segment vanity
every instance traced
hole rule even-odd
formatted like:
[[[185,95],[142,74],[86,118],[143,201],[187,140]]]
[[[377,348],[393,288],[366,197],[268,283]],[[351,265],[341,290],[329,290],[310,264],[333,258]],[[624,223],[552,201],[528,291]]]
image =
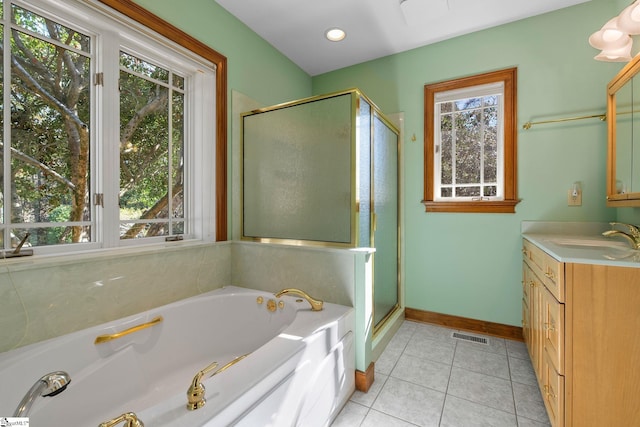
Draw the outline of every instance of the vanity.
[[[640,426],[640,251],[633,251],[627,242],[617,239],[608,239],[600,234],[609,228],[607,223],[538,223],[522,222],[523,281],[522,320],[524,337],[533,365],[546,409],[553,427]]]
[[[605,223],[539,222],[523,221],[522,226],[522,316],[523,334],[552,427],[640,427],[640,250],[632,249],[640,245],[640,230],[621,224],[621,230],[609,232],[606,238],[602,233],[612,228]],[[640,55],[636,55],[607,85],[607,123],[608,133],[606,205],[610,207],[640,207],[640,81],[634,81],[640,69]]]

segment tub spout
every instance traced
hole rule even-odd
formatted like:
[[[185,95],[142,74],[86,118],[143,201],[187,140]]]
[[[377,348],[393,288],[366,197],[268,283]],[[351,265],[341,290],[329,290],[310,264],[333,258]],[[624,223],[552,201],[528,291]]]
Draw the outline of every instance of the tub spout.
[[[54,396],[65,390],[71,380],[68,373],[61,371],[56,371],[45,375],[36,382],[25,395],[14,412],[14,417],[26,417],[35,401],[35,399],[39,396],[45,397]]]
[[[317,300],[308,295],[307,293],[299,289],[293,288],[288,288],[282,290],[275,294],[275,297],[278,298],[284,295],[289,294],[299,296],[303,298],[311,304],[312,311],[321,311],[323,308],[323,301]]]
[[[122,422],[124,422],[123,427],[144,427],[143,422],[138,418],[136,414],[132,412],[128,412],[121,415],[111,420],[101,423],[98,427],[113,427]]]

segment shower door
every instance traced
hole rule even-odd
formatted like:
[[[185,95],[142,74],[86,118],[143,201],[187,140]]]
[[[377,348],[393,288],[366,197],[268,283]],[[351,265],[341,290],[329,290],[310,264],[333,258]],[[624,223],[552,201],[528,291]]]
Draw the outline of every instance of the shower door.
[[[399,255],[398,232],[399,228],[398,217],[399,202],[398,197],[398,135],[381,116],[375,114],[373,120],[372,161],[373,191],[373,210],[374,214],[373,229],[373,245],[376,249],[374,256],[374,279],[373,284],[374,314],[374,328],[380,326],[383,322],[399,305],[399,279],[398,275]]]

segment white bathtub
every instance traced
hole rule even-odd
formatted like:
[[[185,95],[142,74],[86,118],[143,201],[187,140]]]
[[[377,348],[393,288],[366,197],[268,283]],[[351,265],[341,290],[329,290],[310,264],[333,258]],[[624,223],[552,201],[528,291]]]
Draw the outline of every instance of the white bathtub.
[[[94,426],[128,412],[135,412],[146,427],[249,426],[325,426],[330,424],[355,388],[354,313],[352,308],[325,303],[323,311],[311,311],[308,303],[289,296],[276,299],[272,294],[235,287],[226,287],[125,318],[0,354],[0,416],[11,416],[25,393],[41,376],[53,371],[67,371],[71,377],[71,384],[61,393],[52,397],[38,397],[29,414],[32,426]],[[249,353],[247,357],[213,377],[203,377],[202,383],[206,389],[206,405],[192,412],[186,409],[188,387],[196,373],[215,361],[221,366],[237,357]],[[94,344],[97,335],[117,333],[157,317],[164,317],[160,323],[107,342]],[[265,306],[269,299],[284,301],[284,306],[271,313]],[[261,305],[256,301],[260,295],[265,300]]]

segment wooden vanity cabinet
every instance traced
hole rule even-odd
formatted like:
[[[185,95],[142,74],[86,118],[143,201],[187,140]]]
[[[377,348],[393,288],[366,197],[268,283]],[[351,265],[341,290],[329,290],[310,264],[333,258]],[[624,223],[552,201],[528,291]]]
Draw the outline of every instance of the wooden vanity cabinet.
[[[640,427],[640,268],[560,262],[524,238],[523,243],[523,332],[551,424],[555,427],[592,427],[613,426]]]
[[[522,322],[523,326],[523,335],[534,369],[537,371],[541,369],[541,361],[542,347],[540,326],[541,324],[539,320],[540,314],[541,297],[540,292],[542,284],[527,264],[523,262],[523,318]]]
[[[564,356],[565,282],[564,265],[548,255],[544,251],[525,239],[523,243],[523,265],[525,281],[529,283],[528,297],[530,317],[526,320],[530,325],[529,337],[525,339],[545,405],[552,426],[557,427],[565,425],[561,420],[564,410]]]

